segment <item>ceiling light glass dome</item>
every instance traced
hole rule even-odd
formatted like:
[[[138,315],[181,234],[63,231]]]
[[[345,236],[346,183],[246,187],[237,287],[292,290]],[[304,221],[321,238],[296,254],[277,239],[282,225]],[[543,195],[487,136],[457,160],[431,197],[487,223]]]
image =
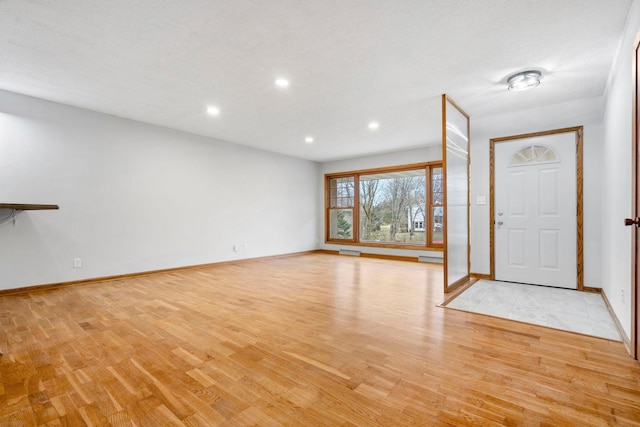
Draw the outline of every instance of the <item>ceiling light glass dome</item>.
[[[529,70],[527,71],[519,72],[509,77],[507,81],[509,91],[520,91],[530,89],[536,87],[540,84],[541,72],[536,70]]]

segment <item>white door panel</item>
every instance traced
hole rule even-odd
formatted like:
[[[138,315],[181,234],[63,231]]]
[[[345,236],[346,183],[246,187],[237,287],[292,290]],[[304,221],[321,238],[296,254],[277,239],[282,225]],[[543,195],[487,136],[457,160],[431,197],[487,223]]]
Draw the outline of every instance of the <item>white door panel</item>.
[[[560,183],[558,181],[558,168],[552,168],[554,169],[541,170],[539,174],[539,189],[538,193],[539,209],[539,215],[542,217],[559,217],[559,205],[558,188]]]
[[[574,133],[561,133],[500,143],[495,145],[495,252],[496,280],[573,288],[577,288],[576,180],[575,137]]]
[[[526,251],[526,230],[524,229],[509,228],[505,231],[508,233],[508,265],[511,267],[525,267]]]
[[[521,171],[514,171],[509,171],[508,182],[508,215],[512,217],[517,216],[523,217],[526,213],[526,203],[525,196],[526,192],[525,181],[525,173]]]
[[[552,269],[555,270],[560,270],[560,230],[555,230],[543,229],[539,231],[539,248],[540,268],[548,270]]]

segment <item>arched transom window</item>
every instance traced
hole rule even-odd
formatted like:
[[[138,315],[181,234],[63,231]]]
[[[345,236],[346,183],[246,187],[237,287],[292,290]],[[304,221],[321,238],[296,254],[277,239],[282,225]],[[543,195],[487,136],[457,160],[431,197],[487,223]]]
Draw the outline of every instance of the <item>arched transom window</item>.
[[[530,145],[520,150],[513,155],[509,163],[509,166],[520,166],[540,164],[561,162],[557,153],[550,147],[542,145]]]

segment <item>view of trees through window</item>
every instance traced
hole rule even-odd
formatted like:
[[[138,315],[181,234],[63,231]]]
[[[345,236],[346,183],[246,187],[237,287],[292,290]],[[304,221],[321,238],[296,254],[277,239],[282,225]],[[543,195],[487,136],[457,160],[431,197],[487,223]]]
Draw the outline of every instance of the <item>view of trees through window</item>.
[[[361,171],[345,176],[327,177],[327,241],[339,241],[377,245],[422,246],[436,246],[442,243],[442,216],[443,211],[442,168],[440,164],[422,164],[412,168],[402,167],[371,171]]]
[[[426,192],[425,169],[396,172],[360,176],[360,242],[400,243],[407,244],[422,244],[426,242],[424,223],[426,215]]]

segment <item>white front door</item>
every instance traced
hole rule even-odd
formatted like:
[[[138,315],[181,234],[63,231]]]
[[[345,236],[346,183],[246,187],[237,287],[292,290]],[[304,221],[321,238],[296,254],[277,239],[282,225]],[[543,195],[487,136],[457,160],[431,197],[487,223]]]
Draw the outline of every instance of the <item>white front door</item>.
[[[494,183],[495,197],[495,279],[499,280],[577,289],[576,140],[575,132],[568,132],[508,141],[495,144],[495,179]]]

